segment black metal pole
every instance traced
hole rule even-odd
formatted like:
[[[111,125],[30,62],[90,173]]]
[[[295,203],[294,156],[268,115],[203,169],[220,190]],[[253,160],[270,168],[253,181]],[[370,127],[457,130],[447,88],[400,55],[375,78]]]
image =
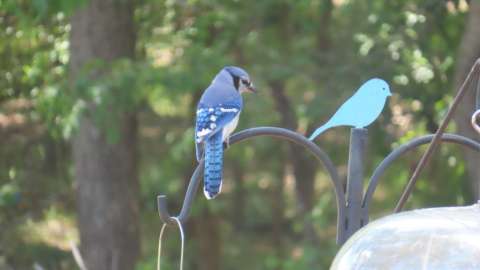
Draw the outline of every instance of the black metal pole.
[[[368,222],[369,205],[380,179],[388,168],[399,158],[411,151],[416,149],[422,145],[431,143],[434,137],[434,133],[416,138],[396,148],[384,159],[381,162],[374,171],[371,177],[362,201],[363,215],[364,226]],[[453,143],[464,146],[474,151],[480,152],[480,143],[469,138],[455,134],[447,134],[442,134],[441,141],[444,142]]]
[[[345,226],[345,241],[358,230],[363,226],[362,217],[362,209],[363,187],[364,163],[366,148],[368,137],[368,133],[367,129],[361,128],[352,128],[351,132],[349,153],[348,170],[346,192],[347,208]]]
[[[344,230],[341,230],[341,225],[345,219],[345,195],[344,190],[339,178],[338,173],[333,163],[328,156],[321,148],[309,140],[303,135],[293,131],[286,129],[274,127],[258,127],[240,131],[230,137],[230,146],[250,138],[261,136],[267,136],[290,141],[298,145],[302,146],[312,154],[321,162],[328,173],[336,195],[337,213],[337,243],[343,243],[342,239],[347,239],[344,235]],[[182,224],[187,220],[195,196],[199,187],[203,170],[203,159],[197,167],[191,178],[180,213],[177,217]],[[161,220],[165,223],[174,225],[176,222],[168,212],[166,196],[162,195],[157,197],[158,210]]]

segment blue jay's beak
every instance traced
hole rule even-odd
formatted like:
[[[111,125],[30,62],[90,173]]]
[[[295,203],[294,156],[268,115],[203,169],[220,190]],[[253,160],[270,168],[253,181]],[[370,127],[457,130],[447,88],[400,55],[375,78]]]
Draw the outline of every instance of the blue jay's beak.
[[[251,85],[247,87],[248,90],[253,93],[257,93],[258,92],[256,88],[252,83]]]

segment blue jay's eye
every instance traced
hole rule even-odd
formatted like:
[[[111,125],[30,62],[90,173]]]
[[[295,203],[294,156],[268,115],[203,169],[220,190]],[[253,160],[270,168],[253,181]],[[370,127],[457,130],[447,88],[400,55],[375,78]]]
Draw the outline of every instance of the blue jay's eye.
[[[241,80],[244,85],[246,86],[250,86],[251,84],[251,82],[246,79],[243,79]]]

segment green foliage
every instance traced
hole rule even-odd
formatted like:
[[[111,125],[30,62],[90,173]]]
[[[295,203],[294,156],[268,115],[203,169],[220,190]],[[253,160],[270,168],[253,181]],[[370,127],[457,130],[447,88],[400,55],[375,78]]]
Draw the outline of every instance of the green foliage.
[[[193,140],[195,104],[215,73],[225,65],[236,64],[248,70],[261,93],[256,96],[245,96],[245,107],[238,129],[256,126],[280,126],[283,111],[277,108],[273,94],[283,88],[301,133],[320,125],[365,80],[371,77],[381,77],[389,81],[395,94],[381,118],[370,129],[369,159],[366,170],[367,177],[394,147],[434,130],[451,100],[452,75],[466,14],[455,2],[453,11],[437,1],[309,1],[265,0],[224,1],[216,0],[164,1],[138,0],[135,13],[137,32],[136,57],[108,63],[96,60],[85,66],[75,80],[69,77],[69,15],[87,1],[36,0],[32,1],[0,0],[0,119],[21,119],[24,124],[4,136],[0,155],[0,226],[6,238],[0,237],[0,267],[31,268],[36,262],[49,269],[72,269],[74,263],[69,253],[42,241],[32,243],[24,240],[19,225],[38,224],[59,219],[43,213],[53,206],[67,213],[65,219],[74,222],[75,211],[70,142],[83,114],[95,107],[94,119],[111,143],[119,139],[118,128],[112,120],[126,113],[136,113],[139,121],[139,160],[142,237],[142,258],[136,269],[153,269],[156,264],[156,244],[159,222],[156,214],[155,195],[168,194],[172,213],[181,206],[185,187],[196,165]],[[291,165],[287,163],[288,146],[284,142],[260,138],[236,145],[226,151],[225,188],[219,199],[207,202],[199,195],[195,202],[191,220],[186,224],[187,238],[186,265],[190,269],[199,269],[204,260],[201,256],[205,238],[198,228],[204,224],[202,219],[211,219],[218,239],[222,269],[327,269],[338,247],[334,243],[336,214],[334,193],[321,167],[316,176],[313,211],[304,218],[299,218]],[[443,147],[423,174],[408,207],[470,203],[472,198],[465,175],[465,165],[459,150],[453,146]],[[374,196],[373,212],[378,216],[391,212],[422,150],[412,152],[389,168]],[[344,176],[348,149],[348,129],[326,132],[320,143]],[[178,260],[178,233],[169,231],[165,247],[165,269],[176,269]],[[313,246],[304,236],[304,219],[314,224],[321,246]],[[29,106],[13,108],[20,100]]]

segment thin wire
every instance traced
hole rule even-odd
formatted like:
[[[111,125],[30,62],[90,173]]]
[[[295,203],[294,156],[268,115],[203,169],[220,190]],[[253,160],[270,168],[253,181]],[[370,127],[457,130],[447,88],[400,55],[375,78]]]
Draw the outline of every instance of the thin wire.
[[[161,255],[162,239],[164,231],[166,227],[167,223],[164,223],[160,231],[158,243],[158,247],[157,264],[157,270],[160,270],[160,266],[161,262],[160,263]]]
[[[181,236],[181,247],[180,264],[180,270],[183,270],[183,264],[184,246],[184,233],[182,225],[180,221],[177,217],[173,217],[173,219],[177,222],[178,226]]]
[[[69,242],[74,259],[80,269],[81,270],[88,270],[82,257],[81,253],[73,240],[70,240]]]
[[[184,246],[184,239],[185,239],[182,225],[178,217],[172,217],[176,222],[178,226],[180,232],[181,238],[181,245],[180,264],[180,270],[183,270]],[[161,261],[161,254],[162,240],[163,236],[167,223],[164,223],[160,231],[159,238],[158,248],[157,263],[157,270],[160,270]]]

